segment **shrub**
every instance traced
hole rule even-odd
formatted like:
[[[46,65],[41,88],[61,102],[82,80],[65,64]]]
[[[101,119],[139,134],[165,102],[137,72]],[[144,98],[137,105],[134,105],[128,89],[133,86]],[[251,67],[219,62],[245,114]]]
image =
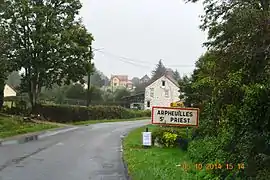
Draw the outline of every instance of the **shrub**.
[[[25,115],[29,115],[30,111],[30,110],[27,106],[27,102],[25,101],[19,100],[21,101],[16,101],[15,104],[16,105],[11,107],[7,106],[4,106],[1,110],[3,113],[15,115],[19,115],[23,116]]]
[[[156,128],[152,133],[152,138],[154,143],[156,142],[161,145],[167,147],[177,147],[177,146],[184,150],[187,149],[188,139],[186,135],[185,130],[184,128],[174,127],[158,127],[160,128]]]
[[[185,151],[187,151],[188,147],[189,140],[187,138],[177,137],[176,142],[176,143],[180,148],[181,149]]]
[[[164,143],[166,147],[173,147],[175,143],[177,138],[177,134],[176,134],[169,132],[164,132],[163,135],[162,139],[163,138],[164,139]]]
[[[70,122],[89,120],[106,119],[124,119],[140,117],[150,117],[152,112],[148,111],[136,111],[128,109],[118,106],[92,106],[88,107],[80,106],[56,105],[40,105],[35,108],[34,112],[35,114],[39,114],[48,120],[53,121],[65,123]]]

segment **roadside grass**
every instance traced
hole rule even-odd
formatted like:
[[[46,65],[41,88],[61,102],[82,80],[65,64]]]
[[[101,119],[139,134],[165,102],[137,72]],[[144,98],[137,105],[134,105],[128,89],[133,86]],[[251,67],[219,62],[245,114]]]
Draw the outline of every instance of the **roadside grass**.
[[[30,133],[55,128],[59,127],[59,126],[52,124],[44,124],[29,122],[24,122],[22,118],[17,116],[11,117],[0,116],[0,138],[5,138],[22,134]]]
[[[206,169],[198,170],[195,169],[195,163],[191,162],[188,156],[187,152],[182,151],[178,148],[162,148],[156,147],[146,148],[146,149],[142,147],[142,133],[147,126],[150,132],[151,131],[158,126],[152,125],[148,125],[131,131],[125,139],[123,145],[124,151],[123,155],[128,167],[128,173],[132,180],[173,180],[178,179],[185,180],[212,179],[208,174],[210,173],[205,170]]]
[[[152,118],[149,117],[136,117],[138,118],[124,119],[113,119],[97,120],[90,120],[84,121],[74,122],[70,124],[77,125],[83,125],[94,124],[101,123],[116,122],[131,121],[141,120],[150,119]]]

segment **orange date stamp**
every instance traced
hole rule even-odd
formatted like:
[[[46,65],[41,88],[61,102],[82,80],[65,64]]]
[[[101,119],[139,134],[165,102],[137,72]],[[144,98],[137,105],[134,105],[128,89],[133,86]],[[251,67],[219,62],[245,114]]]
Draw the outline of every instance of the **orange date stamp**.
[[[196,168],[194,169],[197,170],[204,170],[202,169],[209,170],[216,170],[220,169],[235,170],[241,170],[245,169],[245,164],[243,163],[231,164],[233,163],[206,163],[208,164],[199,163],[191,164],[183,163],[176,166],[180,167],[186,171],[190,169]]]

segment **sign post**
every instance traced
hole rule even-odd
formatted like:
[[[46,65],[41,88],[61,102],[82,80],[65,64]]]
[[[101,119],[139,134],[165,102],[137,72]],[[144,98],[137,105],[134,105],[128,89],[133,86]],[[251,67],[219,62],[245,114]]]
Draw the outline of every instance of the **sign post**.
[[[153,106],[152,109],[152,124],[157,124],[167,126],[171,126],[190,127],[194,126],[198,127],[199,123],[199,109],[197,108],[174,107],[165,107]],[[188,134],[188,127],[187,129],[187,136]]]

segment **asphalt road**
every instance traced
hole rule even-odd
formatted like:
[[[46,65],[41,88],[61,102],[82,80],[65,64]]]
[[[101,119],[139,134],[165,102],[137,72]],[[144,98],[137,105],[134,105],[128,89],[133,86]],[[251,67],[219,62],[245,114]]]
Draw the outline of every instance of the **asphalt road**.
[[[121,158],[121,136],[125,134],[132,129],[149,123],[151,121],[131,121],[129,122],[123,122],[96,124],[95,125],[85,126],[75,131],[57,135],[24,144],[4,146],[0,148],[0,180],[125,180],[124,167]]]

